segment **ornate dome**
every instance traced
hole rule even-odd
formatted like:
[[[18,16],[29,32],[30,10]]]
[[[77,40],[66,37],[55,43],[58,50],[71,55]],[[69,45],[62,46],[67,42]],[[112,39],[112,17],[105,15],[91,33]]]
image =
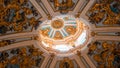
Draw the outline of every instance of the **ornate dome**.
[[[120,68],[120,14],[120,0],[0,0],[0,68]]]
[[[70,15],[59,15],[61,16],[56,16],[50,20],[47,20],[43,22],[40,26],[38,30],[39,30],[40,36],[38,36],[42,39],[40,40],[44,46],[50,49],[55,49],[63,53],[64,51],[64,53],[66,52],[75,50],[74,48],[78,47],[78,46],[82,48],[84,46],[88,43],[90,37],[88,37],[90,31],[88,30],[90,30],[88,25],[83,22],[85,21],[78,19],[80,18],[75,18],[74,16]]]

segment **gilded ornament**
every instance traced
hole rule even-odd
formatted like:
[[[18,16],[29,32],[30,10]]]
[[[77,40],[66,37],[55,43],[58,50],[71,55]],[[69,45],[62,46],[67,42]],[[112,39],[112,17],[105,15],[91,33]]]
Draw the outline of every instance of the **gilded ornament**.
[[[57,39],[63,39],[63,38],[62,34],[58,31],[57,30],[54,36],[54,40],[55,39],[59,40]]]
[[[50,30],[51,29],[47,28],[43,30],[41,30],[41,33],[43,36],[47,36],[48,38],[48,33]]]
[[[71,35],[74,35],[76,32],[76,28],[73,26],[66,26],[66,32]]]
[[[100,56],[99,54],[95,54],[93,57],[96,62],[103,62],[103,61]]]
[[[51,24],[52,27],[56,29],[59,29],[63,27],[64,23],[62,20],[54,20]]]

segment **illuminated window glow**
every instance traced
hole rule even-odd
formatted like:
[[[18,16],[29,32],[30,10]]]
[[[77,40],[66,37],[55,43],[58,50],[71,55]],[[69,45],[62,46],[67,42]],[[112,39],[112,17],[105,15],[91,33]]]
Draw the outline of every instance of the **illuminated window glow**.
[[[57,45],[53,47],[54,49],[64,52],[68,51],[72,48],[74,47],[66,45],[62,44],[64,45]]]

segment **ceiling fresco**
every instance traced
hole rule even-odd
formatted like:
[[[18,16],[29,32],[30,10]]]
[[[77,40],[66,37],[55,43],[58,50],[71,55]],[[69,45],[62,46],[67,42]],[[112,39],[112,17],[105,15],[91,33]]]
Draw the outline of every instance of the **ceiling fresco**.
[[[43,24],[40,25],[43,27],[40,28],[42,35],[46,36],[50,38],[56,39],[60,40],[58,39],[62,39],[71,35],[74,35],[75,34],[77,30],[77,26],[76,19],[74,17],[70,16],[59,16],[55,17],[55,18],[51,20],[45,21],[45,24],[41,25]],[[58,35],[60,36],[57,36]]]
[[[118,2],[116,1],[111,1],[113,0],[107,1],[106,2],[101,0],[100,3],[98,3],[94,4],[92,8],[88,10],[90,11],[87,12],[87,16],[89,17],[90,21],[92,24],[96,24],[96,26],[119,26],[120,24],[120,10],[119,5],[120,7],[120,1],[118,0]]]
[[[101,67],[105,68],[103,67],[113,68],[118,67],[117,63],[119,63],[119,57],[120,59],[119,55],[120,51],[119,52],[120,46],[120,42],[114,41],[98,41],[91,43],[89,46],[89,50],[88,54],[91,59],[92,61],[93,59],[94,64],[98,67],[103,68]]]
[[[0,0],[0,68],[120,68],[120,0]]]
[[[29,0],[24,1],[20,1],[14,0],[15,1],[11,0],[7,1],[5,0],[1,0],[0,9],[1,9],[0,12],[0,34],[6,34],[20,32],[32,31],[32,30],[36,25],[36,24],[40,22],[39,18],[41,18],[40,12],[39,14],[38,12],[35,8],[30,2]]]
[[[77,4],[79,0],[48,0],[49,3],[55,12],[57,11],[61,11],[59,12],[63,14],[66,13],[70,10],[73,10]]]
[[[0,58],[1,56],[0,61],[0,68],[9,68],[7,67],[16,68],[23,68],[30,67],[30,68],[32,67],[35,68],[33,67],[38,68],[40,67],[40,63],[41,65],[43,60],[44,60],[44,56],[42,56],[42,53],[44,52],[38,51],[38,48],[36,48],[33,46],[24,46],[26,47],[22,47],[11,49],[6,51],[0,52]]]

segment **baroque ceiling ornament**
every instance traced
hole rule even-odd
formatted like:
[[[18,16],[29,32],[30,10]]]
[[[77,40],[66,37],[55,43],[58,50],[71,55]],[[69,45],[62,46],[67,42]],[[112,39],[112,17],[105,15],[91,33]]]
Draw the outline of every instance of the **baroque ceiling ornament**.
[[[0,68],[120,68],[120,26],[120,0],[0,0]]]
[[[88,35],[90,31],[88,24],[83,23],[85,22],[85,21],[81,19],[77,18],[73,17],[75,16],[69,15],[59,15],[61,16],[56,16],[50,20],[47,20],[42,23],[39,28],[39,33],[40,33],[39,37],[41,38],[41,43],[46,47],[51,50],[51,49],[55,52],[61,52],[59,53],[66,52],[70,52],[68,51],[73,50],[74,52],[74,48],[81,47],[81,48],[85,46],[87,43],[88,45],[89,38],[91,37],[88,37]]]

